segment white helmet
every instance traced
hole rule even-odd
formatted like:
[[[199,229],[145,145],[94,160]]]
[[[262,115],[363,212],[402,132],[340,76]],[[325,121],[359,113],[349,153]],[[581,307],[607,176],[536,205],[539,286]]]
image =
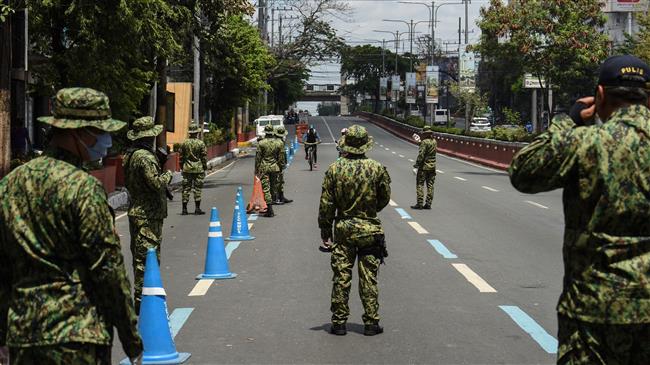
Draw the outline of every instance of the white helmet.
[[[348,131],[348,130],[347,128],[343,128],[341,131],[341,135],[346,135]]]

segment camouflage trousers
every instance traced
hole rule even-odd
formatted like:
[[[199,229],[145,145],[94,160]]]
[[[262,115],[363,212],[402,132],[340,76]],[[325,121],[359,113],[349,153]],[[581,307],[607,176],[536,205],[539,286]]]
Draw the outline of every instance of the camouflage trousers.
[[[378,294],[377,277],[380,263],[379,259],[372,255],[358,255],[358,248],[367,247],[374,244],[374,237],[366,237],[361,239],[337,239],[332,248],[331,265],[333,272],[333,285],[331,297],[332,324],[345,324],[350,314],[350,310],[348,304],[352,278],[352,269],[358,256],[359,293],[364,309],[363,324],[375,324],[379,322],[378,307]]]
[[[558,315],[558,340],[559,344],[557,364],[568,365],[595,365],[650,364],[650,323],[627,325],[618,325],[589,323],[569,318],[562,315]]]
[[[205,175],[205,173],[186,173],[182,173],[183,178],[182,185],[182,203],[189,203],[191,193],[193,193],[195,201],[201,201],[202,195],[202,191]]]
[[[283,195],[284,189],[284,172],[280,172],[277,176],[276,196],[273,197],[276,197],[280,195]]]
[[[139,314],[145,267],[147,252],[149,248],[156,248],[159,264],[160,262],[160,248],[162,240],[162,233],[163,219],[155,219],[151,220],[134,217],[129,216],[129,222],[131,242],[130,245],[134,274],[134,299],[136,312]]]
[[[431,205],[434,195],[434,184],[436,175],[435,171],[425,171],[418,169],[416,176],[416,186],[417,204],[422,205],[424,198],[424,186],[426,183],[427,190],[426,201],[426,205]]]
[[[278,190],[278,182],[279,180],[278,175],[281,173],[273,172],[263,173],[259,175],[261,182],[263,190],[266,203],[268,204],[272,203],[273,199],[276,195]]]
[[[66,365],[70,364],[81,365],[111,365],[111,346],[100,345],[85,343],[63,343],[63,344],[44,346],[22,347],[24,348],[14,347],[9,348],[11,365],[32,365],[36,364],[59,365]]]

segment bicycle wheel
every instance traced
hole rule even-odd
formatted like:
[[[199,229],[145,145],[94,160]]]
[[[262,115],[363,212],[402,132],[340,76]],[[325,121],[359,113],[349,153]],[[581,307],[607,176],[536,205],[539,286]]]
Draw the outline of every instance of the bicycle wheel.
[[[310,171],[313,171],[313,148],[310,148],[309,157],[309,161]]]

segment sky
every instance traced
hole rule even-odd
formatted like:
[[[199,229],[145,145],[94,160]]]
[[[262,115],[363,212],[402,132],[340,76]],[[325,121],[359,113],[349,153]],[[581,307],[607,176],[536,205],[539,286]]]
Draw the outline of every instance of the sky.
[[[386,38],[388,47],[394,52],[394,34],[373,32],[376,30],[408,32],[408,25],[403,23],[381,21],[385,19],[403,20],[409,22],[412,18],[414,22],[430,20],[429,10],[424,5],[416,4],[406,4],[393,0],[355,0],[346,1],[351,9],[350,13],[343,19],[330,18],[332,23],[338,34],[350,45],[370,44],[381,46],[381,40]],[[436,6],[445,3],[449,3],[449,5],[440,6],[437,13],[438,23],[435,30],[438,41],[457,42],[458,38],[458,18],[463,17],[462,23],[464,28],[464,21],[465,7],[461,4],[461,0],[439,0],[435,2]],[[308,83],[313,84],[340,83],[339,64],[323,64],[312,68],[312,74]],[[478,40],[480,32],[476,24],[481,7],[489,5],[489,0],[471,0],[469,7],[469,43],[474,43]],[[415,32],[430,34],[431,30],[428,23],[420,23],[415,26]],[[408,35],[404,39],[404,46],[409,50]],[[431,5],[431,1],[411,0],[417,2],[421,1]],[[400,54],[404,51],[400,45]]]

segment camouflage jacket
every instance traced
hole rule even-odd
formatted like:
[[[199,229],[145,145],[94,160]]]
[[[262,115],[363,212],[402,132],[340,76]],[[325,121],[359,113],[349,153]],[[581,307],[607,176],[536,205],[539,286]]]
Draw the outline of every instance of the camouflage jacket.
[[[650,181],[650,111],[642,105],[620,109],[602,126],[577,127],[566,114],[555,118],[549,129],[516,155],[509,170],[511,181],[514,187],[527,194],[564,188],[563,195],[565,226],[563,251],[565,271],[563,290],[558,305],[558,313],[587,322],[617,324],[650,323]]]
[[[274,138],[274,139],[278,145],[281,150],[280,158],[278,162],[281,171],[285,169],[287,164],[287,158],[285,148],[286,146],[283,139],[279,137]]]
[[[167,215],[167,204],[165,192],[166,187],[170,182],[173,174],[169,171],[162,173],[157,157],[152,152],[145,149],[137,149],[126,154],[124,161],[125,179],[126,188],[129,192],[130,204],[128,212],[129,216],[148,219],[164,219]]]
[[[391,191],[390,187],[391,179],[385,167],[379,163],[364,156],[352,155],[338,159],[326,171],[322,187],[318,220],[322,239],[331,238],[333,224],[336,219],[335,233],[336,237],[360,238],[383,233],[380,220],[376,215],[389,203]]]
[[[190,138],[186,140],[182,145],[180,149],[180,159],[182,167],[182,172],[187,173],[203,173],[207,168],[207,150],[204,142],[199,139]]]
[[[415,167],[424,171],[436,171],[436,153],[437,143],[434,138],[426,138],[421,141],[419,148],[419,153],[415,165]]]
[[[274,138],[264,138],[258,144],[255,162],[255,169],[257,173],[281,172],[280,162],[283,158],[284,151],[281,147],[281,143]]]
[[[80,168],[81,162],[74,156],[62,150],[50,150],[42,157],[37,158],[16,169],[0,181],[0,286],[0,346],[6,344],[15,347],[53,345],[70,342],[80,342],[107,345],[112,344],[113,326],[117,327],[119,337],[128,356],[134,356],[142,351],[142,343],[136,328],[136,316],[123,260],[119,238],[114,229],[113,219],[104,189],[98,181]]]

